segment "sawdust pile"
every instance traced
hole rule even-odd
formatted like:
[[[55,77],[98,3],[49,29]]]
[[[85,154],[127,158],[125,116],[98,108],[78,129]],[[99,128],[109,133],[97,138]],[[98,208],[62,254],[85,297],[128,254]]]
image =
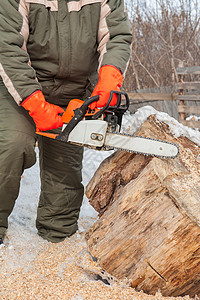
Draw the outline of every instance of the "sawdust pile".
[[[137,292],[133,289],[129,287],[127,281],[120,282],[112,278],[107,274],[103,274],[101,269],[98,265],[98,263],[93,261],[87,250],[83,233],[78,233],[68,239],[58,244],[54,244],[44,241],[36,235],[31,238],[32,242],[32,248],[30,243],[22,247],[21,242],[17,243],[17,238],[11,237],[9,242],[9,235],[6,241],[7,245],[0,248],[0,267],[1,271],[0,278],[0,300],[14,300],[51,299],[55,300],[60,299],[78,300],[101,299],[117,299],[133,299],[135,300],[140,299],[144,300],[149,299],[165,300],[172,299],[186,300],[191,299],[187,296],[183,297],[163,297],[159,292],[154,296],[147,295],[142,292]],[[32,257],[28,254],[29,260],[26,256],[26,251],[31,252],[31,248],[33,250]],[[37,249],[37,253],[33,252]],[[12,244],[16,245],[13,248]]]

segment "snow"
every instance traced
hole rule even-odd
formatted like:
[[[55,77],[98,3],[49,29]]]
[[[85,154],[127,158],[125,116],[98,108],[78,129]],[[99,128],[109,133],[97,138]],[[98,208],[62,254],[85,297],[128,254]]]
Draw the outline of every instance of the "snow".
[[[49,243],[38,236],[35,223],[40,190],[39,167],[38,158],[36,164],[31,168],[26,170],[23,175],[21,182],[20,194],[17,200],[13,211],[9,218],[9,227],[5,241],[5,245],[1,246],[0,248],[6,248],[3,254],[3,259],[6,263],[7,270],[11,273],[20,267],[29,268],[29,263],[37,256],[41,249],[45,249]],[[192,129],[181,124],[176,120],[165,113],[156,111],[153,107],[147,106],[141,108],[132,116],[128,111],[123,118],[122,132],[128,132],[131,127],[131,131],[136,131],[149,115],[156,114],[158,120],[163,121],[169,125],[171,131],[176,138],[183,134],[198,145],[200,145],[200,132]],[[83,164],[83,184],[86,186],[101,162],[113,152],[111,151],[98,151],[87,149],[85,149]],[[80,214],[79,225],[79,232],[77,235],[85,232],[97,220],[98,216],[96,212],[89,203],[85,195]],[[60,268],[60,276],[62,277],[63,270]],[[79,297],[72,299],[81,299],[81,296]],[[38,157],[38,151],[36,148],[37,157]],[[0,263],[2,258],[0,254]],[[63,265],[63,269],[67,266]]]
[[[30,239],[36,235],[37,231],[35,227],[35,222],[40,189],[39,167],[38,160],[32,168],[25,170],[21,182],[20,194],[17,200],[13,211],[9,218],[9,227],[7,235],[9,236],[9,246],[12,247],[17,236],[18,243],[24,243],[28,244]],[[200,132],[192,129],[181,124],[175,119],[169,116],[167,113],[159,112],[150,106],[144,106],[146,107],[139,108],[133,116],[130,112],[125,113],[122,124],[121,132],[128,132],[130,131],[135,132],[148,117],[149,115],[156,114],[158,120],[163,121],[169,125],[171,131],[176,138],[182,135],[187,137],[198,145],[200,145]],[[113,152],[111,151],[98,151],[89,149],[85,149],[83,163],[83,184],[86,186],[101,162]],[[79,231],[82,232],[86,230],[94,223],[97,218],[97,213],[89,203],[85,195],[80,214],[79,227]],[[37,158],[38,156],[38,151],[36,148]]]

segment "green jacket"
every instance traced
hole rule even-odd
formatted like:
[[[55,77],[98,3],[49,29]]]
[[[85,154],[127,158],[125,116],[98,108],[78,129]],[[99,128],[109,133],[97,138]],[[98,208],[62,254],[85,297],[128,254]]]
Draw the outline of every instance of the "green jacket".
[[[18,104],[24,99],[37,90],[42,90],[49,102],[61,105],[65,105],[67,100],[77,97],[84,97],[87,89],[92,90],[96,82],[96,78],[97,70],[103,65],[112,65],[118,68],[124,74],[126,70],[130,54],[130,46],[132,39],[129,24],[124,12],[123,0],[80,0],[76,1],[62,0],[0,0],[0,74],[3,82],[9,92]]]

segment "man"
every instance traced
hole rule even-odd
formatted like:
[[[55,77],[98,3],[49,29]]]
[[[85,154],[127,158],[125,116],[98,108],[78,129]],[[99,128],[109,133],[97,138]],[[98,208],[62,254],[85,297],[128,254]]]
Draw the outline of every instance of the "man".
[[[60,114],[64,111],[70,100],[74,98],[84,99],[91,95],[99,95],[99,101],[92,104],[92,108],[105,106],[111,90],[118,90],[121,86],[130,55],[131,33],[124,11],[122,0],[81,0],[77,1],[63,0],[8,0],[0,2],[0,128],[0,241],[3,242],[3,237],[8,226],[8,217],[12,211],[19,192],[20,180],[24,169],[31,167],[36,161],[34,149],[36,140],[35,130],[55,130],[59,131],[63,124]],[[37,214],[36,226],[40,236],[52,242],[59,242],[76,232],[78,218],[83,196],[83,190],[81,172],[83,151],[81,147],[45,138],[39,136],[38,141],[40,156],[41,192]],[[110,105],[117,103],[114,96]]]

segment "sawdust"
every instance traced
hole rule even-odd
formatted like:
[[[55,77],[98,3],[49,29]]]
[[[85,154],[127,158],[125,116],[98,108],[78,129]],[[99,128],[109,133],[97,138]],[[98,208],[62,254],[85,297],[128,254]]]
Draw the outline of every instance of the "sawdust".
[[[101,269],[97,262],[95,262],[87,250],[87,248],[84,237],[84,233],[76,233],[75,235],[58,244],[49,243],[43,240],[35,234],[32,238],[33,247],[33,252],[37,250],[37,252],[27,259],[27,251],[30,252],[31,244],[22,246],[20,241],[18,244],[17,239],[8,236],[6,240],[6,246],[0,248],[0,267],[1,271],[0,278],[0,300],[14,300],[51,299],[55,300],[60,299],[78,300],[101,299],[124,299],[122,300],[131,299],[146,299],[156,299],[162,300],[175,299],[186,300],[191,299],[187,296],[183,297],[164,297],[158,292],[155,296],[147,295],[142,292],[137,292],[128,285],[128,281],[118,281],[107,274]]]
[[[179,144],[180,150],[179,159],[188,171],[189,172],[181,175],[183,175],[180,179],[180,175],[177,179],[175,178],[173,179],[174,183],[174,184],[179,191],[184,191],[190,192],[197,186],[199,186],[200,182],[200,151],[199,147],[193,148],[192,150],[188,148],[185,148],[180,145]]]

